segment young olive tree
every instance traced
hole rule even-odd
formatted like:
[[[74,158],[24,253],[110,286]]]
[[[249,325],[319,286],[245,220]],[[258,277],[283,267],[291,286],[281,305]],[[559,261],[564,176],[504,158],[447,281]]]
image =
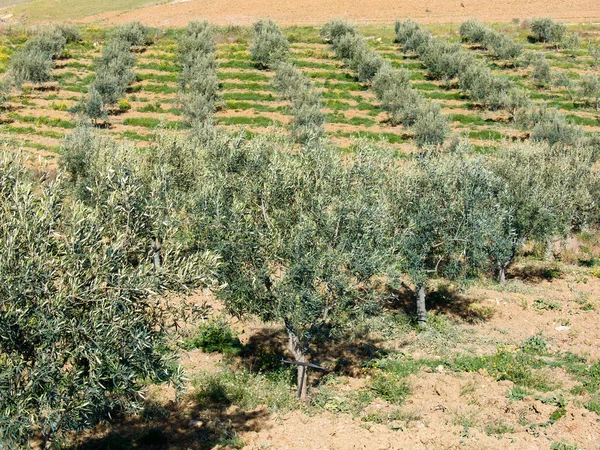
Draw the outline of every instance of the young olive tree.
[[[502,148],[491,162],[491,169],[502,181],[503,188],[498,190],[499,206],[508,212],[498,225],[490,242],[489,253],[500,283],[504,283],[506,279],[506,270],[514,261],[526,241],[534,240],[544,244],[551,244],[553,238],[566,236],[572,225],[585,223],[596,202],[591,190],[594,183],[592,170],[593,162],[593,153],[590,149],[579,147],[566,149],[558,146],[552,147],[545,143],[526,143]]]
[[[482,158],[466,156],[459,148],[456,153],[446,156],[430,153],[405,170],[390,191],[397,240],[397,254],[400,270],[408,275],[416,287],[413,291],[416,298],[417,321],[421,326],[426,324],[426,290],[429,279],[440,276],[456,279],[488,265],[488,257],[485,251],[495,225],[504,214],[494,195],[499,180],[487,167]]]
[[[390,91],[395,88],[410,88],[410,74],[408,70],[404,69],[394,69],[391,64],[385,62],[380,68],[373,80],[372,85],[373,90],[380,101],[383,99],[385,93]]]
[[[438,103],[424,101],[418,109],[416,117],[412,125],[411,130],[419,147],[424,147],[430,145],[437,145],[442,144],[447,136],[450,132],[450,128],[447,116],[442,113],[441,108]]]
[[[190,22],[179,39],[179,52],[183,69],[179,79],[180,89],[180,100],[182,111],[189,123],[196,124],[209,122],[212,118],[219,102],[219,84],[217,73],[216,47],[212,30],[207,22]]]
[[[531,37],[535,42],[552,43],[558,44],[562,42],[566,29],[566,25],[556,22],[550,18],[536,18],[531,20],[530,25],[532,33]]]
[[[311,345],[317,340],[326,338],[342,317],[368,292],[372,277],[379,272],[385,260],[384,243],[386,236],[380,225],[385,219],[386,203],[380,186],[386,173],[378,155],[359,155],[346,161],[338,154],[318,146],[304,148],[298,155],[293,153],[288,143],[261,138],[246,143],[241,137],[234,137],[229,141],[219,140],[219,144],[206,146],[203,166],[207,190],[196,194],[198,201],[198,232],[204,234],[200,240],[216,243],[222,258],[220,281],[226,285],[218,294],[231,312],[237,315],[252,314],[264,321],[276,321],[284,325],[289,339],[288,349],[295,361],[307,362]],[[300,396],[306,398],[305,367],[298,366],[298,381],[305,387]]]
[[[589,103],[594,103],[596,111],[600,109],[600,77],[596,74],[589,74],[582,77],[580,84],[581,88],[581,94]]]
[[[302,91],[308,88],[309,84],[309,80],[298,70],[294,64],[286,62],[276,65],[275,75],[272,80],[272,85],[274,88],[281,96],[285,100],[291,100],[296,96],[298,92]]]
[[[253,29],[253,41],[251,49],[251,56],[256,63],[265,68],[274,66],[278,63],[285,61],[289,56],[290,47],[287,40],[276,23],[270,20],[262,19],[254,24]]]
[[[111,34],[111,38],[115,40],[128,43],[130,47],[142,47],[150,44],[154,41],[151,36],[151,30],[149,27],[145,26],[139,22],[132,22],[118,26]]]
[[[321,99],[321,93],[314,88],[312,87],[302,89],[293,98],[291,104],[291,111],[293,118],[291,122],[291,133],[294,140],[299,143],[306,144],[319,139],[324,135],[324,129],[325,115],[322,110]]]
[[[432,38],[431,34],[426,30],[422,29],[418,23],[408,19],[404,21],[396,21],[395,25],[396,41],[401,45],[405,52],[419,52],[421,48],[427,45]]]
[[[139,402],[139,394],[145,383],[176,380],[178,376],[168,345],[167,323],[163,313],[164,295],[201,284],[216,266],[216,258],[190,255],[171,238],[164,251],[165,259],[158,271],[153,264],[148,242],[144,240],[148,211],[154,209],[169,210],[168,205],[154,205],[131,165],[117,164],[112,153],[100,150],[87,154],[103,158],[106,164],[79,158],[78,167],[83,168],[86,198],[81,200],[61,173],[55,182],[32,179],[23,162],[8,152],[0,155],[0,237],[3,243],[0,249],[0,349],[2,355],[0,366],[0,441],[9,448],[25,446],[34,435],[42,437],[44,446],[66,432],[92,426],[116,409],[129,410]],[[172,235],[177,233],[171,221]]]
[[[535,60],[533,64],[533,68],[532,77],[535,82],[540,86],[545,86],[552,81],[552,74],[550,65],[545,57],[540,57]]]

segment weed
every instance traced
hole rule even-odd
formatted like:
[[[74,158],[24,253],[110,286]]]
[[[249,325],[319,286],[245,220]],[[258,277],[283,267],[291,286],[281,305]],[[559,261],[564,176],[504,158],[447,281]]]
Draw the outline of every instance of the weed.
[[[185,340],[185,348],[199,348],[206,352],[216,352],[230,355],[239,353],[242,347],[240,341],[235,335],[224,319],[220,318],[206,321],[200,325],[197,334],[193,337]]]
[[[559,303],[551,301],[549,302],[541,298],[539,299],[534,300],[533,304],[534,308],[538,309],[539,310],[557,310],[561,309],[561,305]]]
[[[500,420],[493,420],[495,421],[489,422],[485,425],[485,430],[486,434],[490,435],[500,435],[508,433],[514,433],[514,427],[507,423]]]

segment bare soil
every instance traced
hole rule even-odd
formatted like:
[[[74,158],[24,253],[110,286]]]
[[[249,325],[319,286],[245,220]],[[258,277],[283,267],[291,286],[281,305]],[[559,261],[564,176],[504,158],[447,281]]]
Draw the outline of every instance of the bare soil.
[[[569,22],[600,22],[600,3],[596,0],[506,0],[502,1],[492,0],[407,0],[400,2],[391,2],[387,0],[351,1],[331,0],[307,0],[300,2],[292,0],[247,0],[243,2],[235,0],[217,0],[208,2],[201,0],[189,0],[148,7],[126,12],[111,12],[87,18],[83,22],[121,23],[138,20],[153,26],[166,26],[170,27],[186,25],[190,20],[200,19],[223,25],[249,25],[260,18],[272,18],[282,25],[316,25],[324,23],[335,17],[342,17],[362,24],[383,23],[391,23],[397,19],[409,17],[424,23],[457,23],[474,17],[487,22],[509,22],[514,19],[529,19],[533,17],[550,16],[556,19]]]

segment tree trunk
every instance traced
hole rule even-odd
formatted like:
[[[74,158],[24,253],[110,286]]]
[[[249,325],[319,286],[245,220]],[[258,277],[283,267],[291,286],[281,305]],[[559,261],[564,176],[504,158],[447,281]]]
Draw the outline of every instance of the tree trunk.
[[[498,280],[501,285],[505,285],[506,283],[506,264],[501,264],[499,267]]]
[[[417,286],[417,297],[416,301],[417,311],[417,321],[420,326],[425,326],[427,318],[426,313],[425,292],[425,288],[423,283],[419,283]]]
[[[554,253],[553,242],[552,238],[547,238],[546,242],[545,255],[545,260],[549,261],[553,261],[554,259]]]
[[[306,362],[307,356],[307,349],[300,341],[294,332],[294,331],[289,328],[287,330],[289,339],[288,344],[288,349],[297,362]],[[298,397],[302,400],[307,400],[308,371],[307,367],[300,365],[297,366],[298,378]]]
[[[155,238],[152,245],[153,255],[153,262],[155,273],[156,271],[157,273],[161,266],[160,251],[162,247],[162,246],[159,239]]]

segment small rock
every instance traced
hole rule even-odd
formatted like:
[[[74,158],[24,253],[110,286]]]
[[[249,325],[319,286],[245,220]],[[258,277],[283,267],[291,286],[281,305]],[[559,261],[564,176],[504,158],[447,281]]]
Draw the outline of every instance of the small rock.
[[[559,326],[555,328],[558,331],[566,331],[570,330],[570,327],[568,326]]]
[[[438,365],[440,366],[437,366],[435,370],[437,370],[435,371],[439,373],[443,373],[445,372],[444,367],[443,365]]]

